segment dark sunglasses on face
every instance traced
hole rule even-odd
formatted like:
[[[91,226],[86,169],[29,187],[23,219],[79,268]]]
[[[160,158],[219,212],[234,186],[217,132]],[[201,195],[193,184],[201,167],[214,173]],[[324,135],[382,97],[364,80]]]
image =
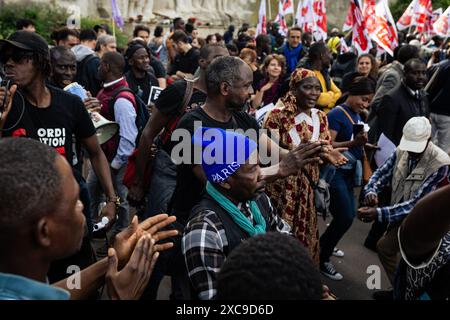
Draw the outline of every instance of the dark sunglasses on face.
[[[31,59],[33,55],[33,52],[29,51],[21,50],[12,50],[14,51],[4,52],[0,53],[0,60],[2,64],[5,64],[11,59],[13,62],[18,63],[22,62],[25,59]]]

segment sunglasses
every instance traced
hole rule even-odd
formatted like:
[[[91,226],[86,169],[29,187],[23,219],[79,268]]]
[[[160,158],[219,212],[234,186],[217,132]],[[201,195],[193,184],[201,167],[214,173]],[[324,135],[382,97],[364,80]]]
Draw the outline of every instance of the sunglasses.
[[[15,63],[20,63],[25,59],[31,59],[33,55],[33,52],[29,51],[19,50],[13,50],[11,51],[1,52],[0,55],[0,61],[2,64],[6,64],[10,59]]]

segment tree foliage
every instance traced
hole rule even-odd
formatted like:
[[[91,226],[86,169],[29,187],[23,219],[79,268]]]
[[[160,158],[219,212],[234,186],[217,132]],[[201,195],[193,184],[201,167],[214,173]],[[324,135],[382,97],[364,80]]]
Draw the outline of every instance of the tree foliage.
[[[30,19],[34,21],[36,25],[36,31],[46,39],[50,44],[50,35],[52,31],[66,25],[66,21],[68,17],[67,10],[58,6],[41,3],[26,2],[20,3],[0,4],[0,38],[5,38],[7,37],[16,30],[16,21],[19,19]]]

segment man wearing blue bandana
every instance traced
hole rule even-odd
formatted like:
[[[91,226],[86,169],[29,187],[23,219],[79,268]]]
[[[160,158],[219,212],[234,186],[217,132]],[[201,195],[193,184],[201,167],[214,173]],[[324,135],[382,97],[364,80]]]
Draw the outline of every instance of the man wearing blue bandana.
[[[192,209],[190,219],[185,229],[182,241],[182,249],[190,280],[196,295],[203,300],[213,299],[216,294],[216,278],[226,258],[234,248],[244,240],[258,234],[274,231],[290,233],[290,226],[277,215],[268,198],[264,193],[265,182],[260,179],[260,169],[256,142],[243,135],[222,129],[201,127],[196,130],[192,140],[194,145],[202,154],[202,167],[207,179],[206,191],[200,203]]]

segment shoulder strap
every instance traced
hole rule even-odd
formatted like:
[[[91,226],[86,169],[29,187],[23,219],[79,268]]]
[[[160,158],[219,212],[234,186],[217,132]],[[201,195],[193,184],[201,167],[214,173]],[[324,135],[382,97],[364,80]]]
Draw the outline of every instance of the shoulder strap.
[[[134,91],[130,88],[125,86],[122,86],[120,87],[114,91],[111,97],[111,100],[115,101],[118,95],[122,92],[129,92],[135,95]]]
[[[133,90],[128,87],[124,86],[122,86],[120,87],[114,91],[109,101],[109,112],[113,119],[115,119],[115,114],[114,105],[116,100],[120,93],[125,92],[127,92],[132,93],[136,100],[135,92],[134,94]],[[137,109],[137,105],[136,105],[132,103],[134,102],[130,101],[133,105],[134,108]],[[137,102],[135,99],[135,103],[137,104]]]
[[[342,106],[338,106],[338,107],[341,111],[345,113],[345,114],[352,124],[355,124],[354,120],[352,118],[348,113]]]
[[[193,92],[193,82],[189,80],[186,80],[186,88],[182,103],[182,112],[183,114],[186,110],[188,104],[191,99]]]

